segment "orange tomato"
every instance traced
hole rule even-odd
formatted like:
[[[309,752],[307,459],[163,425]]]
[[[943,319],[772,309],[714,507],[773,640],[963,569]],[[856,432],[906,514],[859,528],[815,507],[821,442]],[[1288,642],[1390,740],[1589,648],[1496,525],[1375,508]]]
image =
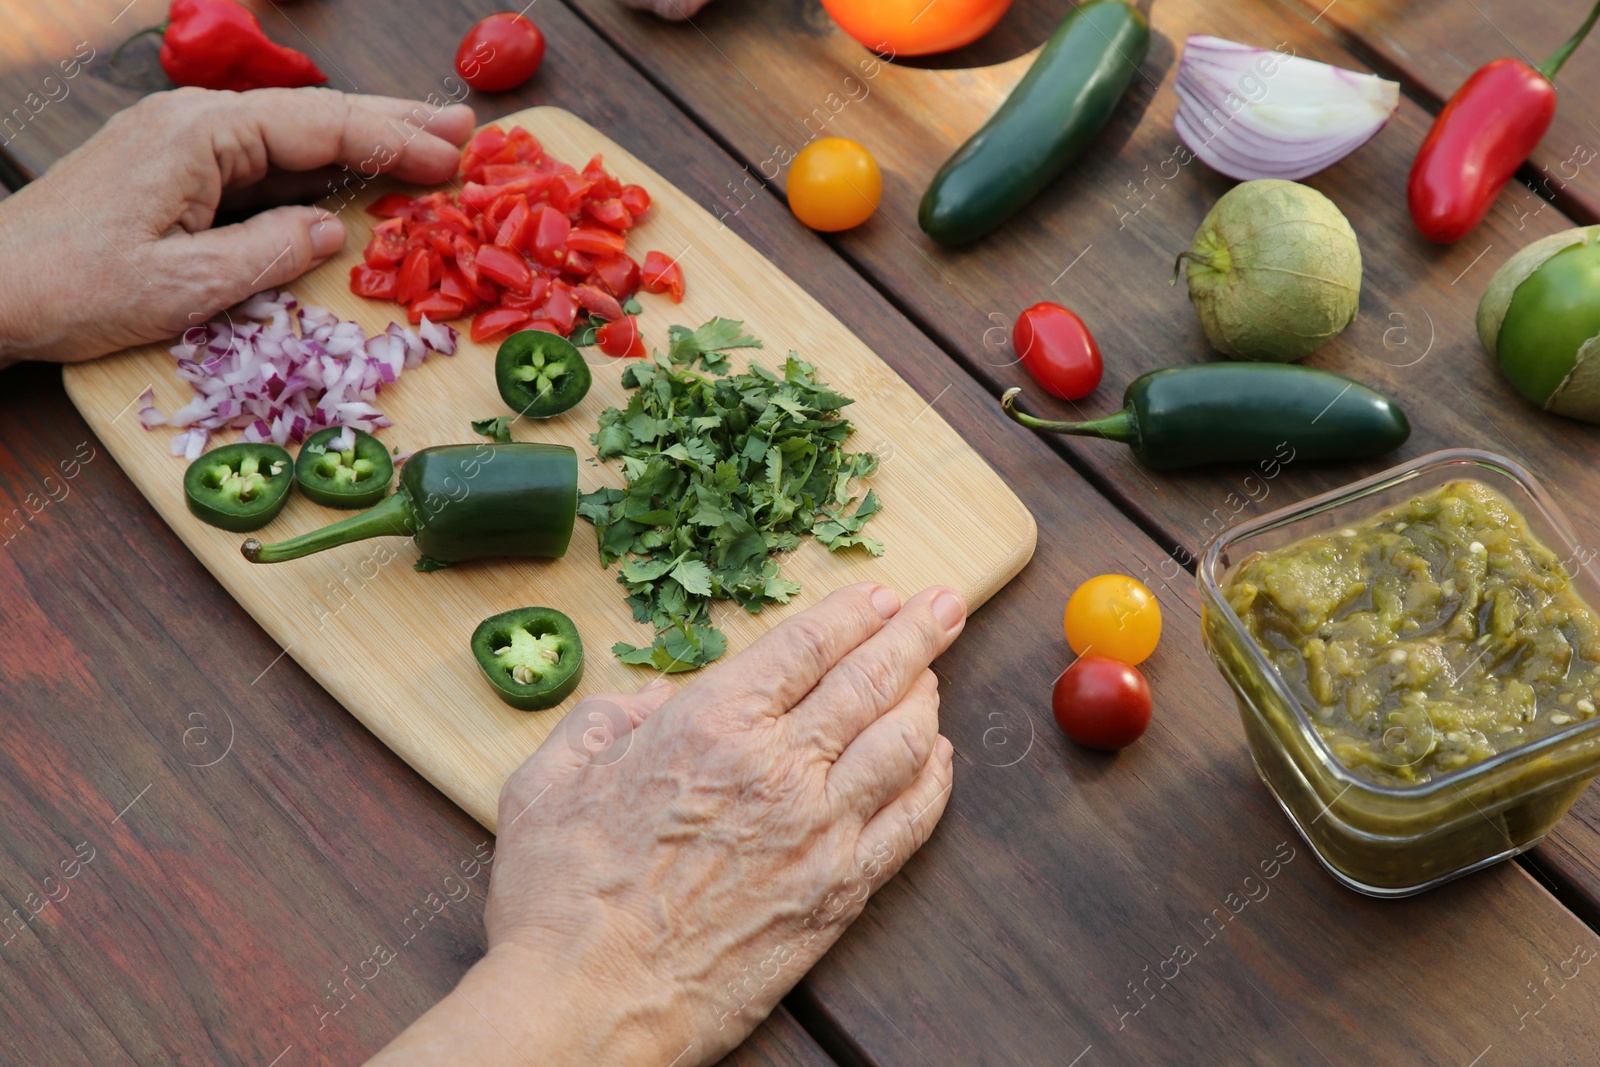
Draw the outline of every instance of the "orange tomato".
[[[995,26],[1011,5],[1011,0],[823,0],[823,5],[843,31],[870,49],[883,55],[912,56],[942,52],[958,48],[977,40]]]
[[[790,166],[787,182],[787,196],[792,212],[805,225],[816,230],[830,232],[852,228],[866,221],[877,210],[882,190],[881,172],[873,156],[857,142],[840,137],[828,137],[815,141],[798,153]]]

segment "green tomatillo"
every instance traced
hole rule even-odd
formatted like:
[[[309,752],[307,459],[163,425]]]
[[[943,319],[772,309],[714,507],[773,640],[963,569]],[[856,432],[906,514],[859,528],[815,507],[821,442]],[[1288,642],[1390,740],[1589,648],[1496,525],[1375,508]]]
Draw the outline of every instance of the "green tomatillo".
[[[1600,422],[1600,362],[1595,357],[1600,348],[1600,225],[1570,229],[1535,241],[1512,256],[1493,276],[1478,307],[1476,326],[1482,346],[1520,393],[1546,410],[1589,422]]]
[[[1239,184],[1221,197],[1197,230],[1190,249],[1177,256],[1180,264],[1186,259],[1189,294],[1209,343],[1224,355],[1241,360],[1291,362],[1312,353],[1346,328],[1357,316],[1362,269],[1358,240],[1347,219],[1329,199],[1310,187],[1284,180],[1264,179]]]

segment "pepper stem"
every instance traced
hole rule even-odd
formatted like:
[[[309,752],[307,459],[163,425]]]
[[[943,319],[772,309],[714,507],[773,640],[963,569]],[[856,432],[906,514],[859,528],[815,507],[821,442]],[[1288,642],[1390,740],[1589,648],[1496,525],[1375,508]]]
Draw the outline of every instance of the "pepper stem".
[[[1022,390],[1014,387],[1004,392],[1000,401],[1003,410],[1011,419],[1028,428],[1041,432],[1100,437],[1121,443],[1136,444],[1138,440],[1138,426],[1132,412],[1125,409],[1107,417],[1077,423],[1044,420],[1018,410],[1015,405],[1015,399]]]
[[[402,490],[395,493],[370,509],[317,530],[280,542],[264,545],[254,537],[247,539],[240,548],[244,557],[254,563],[275,563],[299,558],[334,547],[378,536],[413,535],[416,530],[415,514],[409,495]]]
[[[129,44],[141,37],[152,34],[164,34],[169,26],[170,22],[163,22],[162,24],[141,29],[122,41],[116,48],[107,60],[108,67],[112,66],[123,51]]]
[[[1589,15],[1573,36],[1545,61],[1538,69],[1547,79],[1552,81],[1564,63],[1583,41],[1600,16],[1600,1],[1591,8]]]

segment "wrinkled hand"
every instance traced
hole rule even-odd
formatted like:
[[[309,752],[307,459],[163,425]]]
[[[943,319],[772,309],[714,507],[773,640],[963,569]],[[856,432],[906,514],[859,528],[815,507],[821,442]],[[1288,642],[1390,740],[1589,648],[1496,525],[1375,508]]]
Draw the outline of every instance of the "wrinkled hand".
[[[486,916],[490,950],[457,989],[375,1060],[380,1063],[517,1062],[516,1049],[544,1064],[708,1064],[738,1044],[835,941],[873,893],[923,844],[943,811],[951,784],[951,745],[938,734],[938,682],[927,665],[962,632],[966,608],[953,591],[932,587],[904,604],[886,587],[868,584],[843,589],[771,630],[750,648],[678,692],[664,678],[635,694],[588,697],[510,779],[501,793],[494,872]]]
[[[317,89],[268,89],[242,93],[182,89],[150,96],[115,116],[92,138],[0,205],[0,299],[0,365],[21,359],[84,360],[128,346],[172,337],[258,290],[285,284],[335,254],[344,244],[345,230],[337,215],[309,206],[275,206],[327,196],[332,188],[347,198],[378,173],[391,173],[403,181],[435,184],[453,175],[473,121],[472,109]],[[240,211],[270,207],[240,223],[210,229],[219,210]]]

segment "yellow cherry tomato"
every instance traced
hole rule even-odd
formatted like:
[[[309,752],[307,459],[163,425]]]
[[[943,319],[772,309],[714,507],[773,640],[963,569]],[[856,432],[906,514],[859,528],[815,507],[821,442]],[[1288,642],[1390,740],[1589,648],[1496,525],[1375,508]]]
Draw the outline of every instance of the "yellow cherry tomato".
[[[1107,656],[1130,665],[1137,665],[1149,657],[1159,642],[1162,626],[1160,606],[1146,585],[1131,577],[1119,574],[1103,574],[1085,581],[1072,594],[1064,612],[1064,629],[1069,646],[1080,656],[1091,654]]]
[[[798,153],[790,166],[787,188],[788,201],[794,215],[805,225],[815,230],[830,232],[853,228],[866,221],[876,210],[881,198],[882,176],[875,159],[862,145],[844,138],[828,137],[814,142]]]

